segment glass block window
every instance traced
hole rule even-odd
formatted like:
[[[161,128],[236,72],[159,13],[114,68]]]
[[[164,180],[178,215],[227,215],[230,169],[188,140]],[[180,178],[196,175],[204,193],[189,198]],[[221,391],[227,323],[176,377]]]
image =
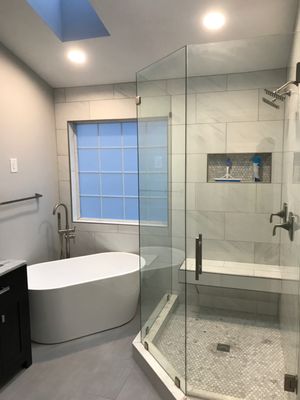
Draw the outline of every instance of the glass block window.
[[[168,141],[168,120],[159,118],[157,119],[144,119],[139,122],[139,144],[140,172],[139,176],[140,194],[140,222],[145,224],[150,223],[166,225],[168,221]]]
[[[77,154],[77,174],[79,194],[79,213],[81,219],[109,220],[120,221],[138,221],[138,180],[137,145],[137,121],[130,121],[123,121],[88,123],[76,123],[75,127]]]
[[[113,121],[78,122],[70,124],[69,129],[73,216],[75,221],[86,220],[93,222],[121,222],[137,223],[139,218],[138,167],[137,120],[117,120]],[[141,198],[140,205],[141,221],[167,224],[168,201],[167,190],[168,181],[167,172],[167,139],[168,127],[167,120],[153,121],[144,122],[139,126],[141,143],[140,148],[140,194]]]

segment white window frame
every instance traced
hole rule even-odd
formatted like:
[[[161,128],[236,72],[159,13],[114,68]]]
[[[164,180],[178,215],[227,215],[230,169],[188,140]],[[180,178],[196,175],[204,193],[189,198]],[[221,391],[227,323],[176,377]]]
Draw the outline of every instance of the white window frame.
[[[168,217],[166,224],[156,221],[150,221],[130,220],[101,219],[91,218],[80,218],[80,191],[79,187],[78,164],[77,138],[76,129],[76,124],[81,123],[91,124],[95,123],[108,122],[129,121],[138,122],[137,118],[123,118],[125,119],[101,120],[88,120],[68,121],[67,125],[68,135],[69,160],[70,180],[70,189],[72,222],[75,223],[104,224],[138,226],[151,226],[155,227],[168,228],[169,226],[170,214]],[[169,205],[168,214],[172,212],[171,201],[171,197],[169,194],[168,201]],[[171,168],[169,157],[168,154],[168,168]],[[139,195],[138,193],[138,207],[140,206]],[[168,129],[168,137],[170,137],[170,129]],[[171,184],[169,181],[168,186]],[[170,186],[169,188],[169,192],[170,194]]]
[[[125,225],[138,226],[139,224],[139,220],[124,220],[107,219],[85,218],[80,218],[80,196],[78,170],[78,158],[77,145],[76,124],[81,123],[90,123],[90,124],[103,122],[130,121],[137,122],[137,119],[127,118],[125,119],[103,120],[99,120],[77,121],[68,122],[68,135],[69,153],[70,175],[71,206],[72,214],[72,221],[75,223],[82,223],[105,224]]]

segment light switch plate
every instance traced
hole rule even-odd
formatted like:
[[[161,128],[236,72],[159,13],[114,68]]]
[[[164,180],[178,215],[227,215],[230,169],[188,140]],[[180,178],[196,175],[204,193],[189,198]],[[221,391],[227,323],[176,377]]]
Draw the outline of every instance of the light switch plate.
[[[18,171],[18,162],[17,158],[10,158],[10,172],[13,173],[17,173]]]

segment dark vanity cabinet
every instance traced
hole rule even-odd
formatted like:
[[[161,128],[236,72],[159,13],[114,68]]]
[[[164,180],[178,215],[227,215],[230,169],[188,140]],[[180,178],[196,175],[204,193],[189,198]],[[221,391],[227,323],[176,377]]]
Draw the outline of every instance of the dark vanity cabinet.
[[[0,386],[7,382],[13,375],[23,368],[27,368],[32,364],[31,349],[30,330],[29,307],[28,294],[26,264],[19,267],[1,276],[0,277]]]

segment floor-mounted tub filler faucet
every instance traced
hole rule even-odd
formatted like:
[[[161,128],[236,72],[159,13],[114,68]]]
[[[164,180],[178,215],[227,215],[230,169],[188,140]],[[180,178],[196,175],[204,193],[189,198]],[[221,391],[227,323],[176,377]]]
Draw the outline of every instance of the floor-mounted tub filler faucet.
[[[59,211],[57,214],[57,221],[58,231],[60,242],[60,259],[66,258],[70,258],[70,239],[74,239],[76,235],[75,234],[75,227],[71,228],[70,228],[69,224],[68,211],[66,204],[62,203],[58,203],[54,206],[53,211],[53,215],[55,215],[59,207],[63,207],[65,211],[65,227],[66,228],[62,229],[61,220],[61,215]]]

